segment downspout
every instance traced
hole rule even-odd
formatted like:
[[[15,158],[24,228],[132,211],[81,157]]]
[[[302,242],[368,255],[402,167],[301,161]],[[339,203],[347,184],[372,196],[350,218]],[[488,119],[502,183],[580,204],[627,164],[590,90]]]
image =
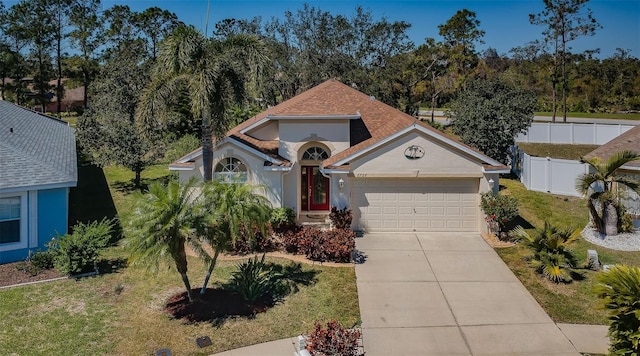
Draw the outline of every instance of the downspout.
[[[296,162],[293,162],[290,169],[281,174],[281,206],[284,207],[284,176],[292,172],[295,166]],[[296,209],[296,217],[298,214],[298,209]]]
[[[332,182],[333,180],[333,176],[331,175],[326,175],[322,166],[322,164],[320,164],[319,167],[319,171],[325,178],[329,179],[330,185],[329,204],[329,209],[330,211],[332,206],[332,202],[333,186]]]

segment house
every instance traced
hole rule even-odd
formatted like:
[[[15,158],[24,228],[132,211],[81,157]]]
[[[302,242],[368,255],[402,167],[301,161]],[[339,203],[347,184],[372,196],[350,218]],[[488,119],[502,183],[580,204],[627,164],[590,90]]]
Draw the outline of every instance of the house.
[[[265,195],[275,207],[291,207],[298,215],[299,221],[326,217],[331,207],[353,209],[353,229],[369,232],[384,231],[459,231],[478,232],[486,227],[479,207],[480,193],[498,189],[498,174],[510,172],[503,164],[455,140],[409,116],[371,97],[337,81],[330,80],[261,113],[230,130],[214,151],[213,179],[248,183],[263,186]],[[203,177],[202,148],[183,157],[169,166],[170,170],[178,171],[181,180]]]
[[[46,243],[58,234],[66,234],[68,225],[69,188],[77,185],[77,163],[74,130],[64,122],[32,111],[5,101],[0,101],[0,264],[25,259],[31,251],[44,248]]]
[[[640,126],[637,126],[625,132],[608,142],[592,151],[584,157],[588,159],[597,157],[603,161],[607,160],[614,154],[625,150],[629,150],[640,154]],[[637,193],[625,187],[625,190],[622,197],[622,201],[630,214],[635,216],[636,222],[636,226],[640,226],[640,198]],[[620,173],[625,174],[636,180],[640,181],[640,160],[636,160],[623,165],[619,171]]]

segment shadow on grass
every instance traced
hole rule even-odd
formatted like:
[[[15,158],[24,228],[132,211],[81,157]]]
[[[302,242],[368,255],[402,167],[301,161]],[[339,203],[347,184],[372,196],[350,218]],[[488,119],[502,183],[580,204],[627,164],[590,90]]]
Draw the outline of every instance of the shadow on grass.
[[[78,168],[78,182],[77,187],[71,188],[69,200],[69,231],[72,232],[72,227],[79,222],[87,224],[93,221],[100,221],[105,218],[115,220],[114,231],[112,234],[112,242],[118,241],[122,233],[122,227],[118,218],[117,211],[105,176],[102,168],[91,164],[80,164]]]
[[[113,188],[120,192],[127,193],[132,193],[136,191],[147,192],[150,185],[157,182],[166,185],[171,177],[170,175],[160,177],[156,178],[142,178],[140,184],[140,188],[135,187],[135,178],[128,181],[118,181],[113,184]]]
[[[518,226],[520,226],[526,230],[536,228],[532,224],[525,219],[519,215],[509,222],[505,224],[505,231],[510,231],[514,229]]]
[[[124,258],[115,258],[113,259],[102,259],[97,262],[97,267],[101,274],[107,274],[116,273],[123,269],[127,267],[127,260]]]

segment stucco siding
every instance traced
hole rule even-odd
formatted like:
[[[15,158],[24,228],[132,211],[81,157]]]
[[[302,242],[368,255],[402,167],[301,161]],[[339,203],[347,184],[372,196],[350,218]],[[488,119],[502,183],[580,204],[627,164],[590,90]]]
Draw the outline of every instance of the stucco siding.
[[[320,123],[319,121],[306,120],[304,121],[284,121],[279,123],[280,137],[279,155],[293,162],[297,161],[298,157],[298,150],[305,142],[319,142],[325,145],[331,150],[330,154],[333,155],[350,147],[349,124],[348,120],[325,120]]]
[[[416,132],[411,132],[360,157],[350,164],[355,177],[383,177],[387,176],[408,177],[442,177],[446,176],[459,177],[463,176],[474,177],[482,177],[482,166],[461,152],[452,147],[445,147],[444,144],[434,142]],[[424,156],[419,159],[407,159],[404,154],[408,147],[416,145],[424,150]]]
[[[271,121],[261,126],[246,133],[250,136],[260,140],[270,141],[279,139],[279,132],[278,121]]]
[[[38,238],[38,245],[31,247],[42,249],[47,242],[57,235],[63,235],[67,233],[68,225],[68,188],[61,189],[43,190],[38,192],[38,203],[37,212],[38,230],[37,234]]]

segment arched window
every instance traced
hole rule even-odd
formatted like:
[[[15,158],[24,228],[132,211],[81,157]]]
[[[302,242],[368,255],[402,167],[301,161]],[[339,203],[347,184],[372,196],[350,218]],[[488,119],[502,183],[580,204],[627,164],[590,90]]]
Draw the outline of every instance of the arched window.
[[[218,162],[214,169],[214,178],[219,181],[227,183],[246,183],[247,179],[247,169],[245,164],[240,160],[236,158],[229,157],[223,159]]]
[[[320,161],[329,158],[329,155],[323,148],[315,146],[309,148],[303,153],[302,160],[309,160]]]

